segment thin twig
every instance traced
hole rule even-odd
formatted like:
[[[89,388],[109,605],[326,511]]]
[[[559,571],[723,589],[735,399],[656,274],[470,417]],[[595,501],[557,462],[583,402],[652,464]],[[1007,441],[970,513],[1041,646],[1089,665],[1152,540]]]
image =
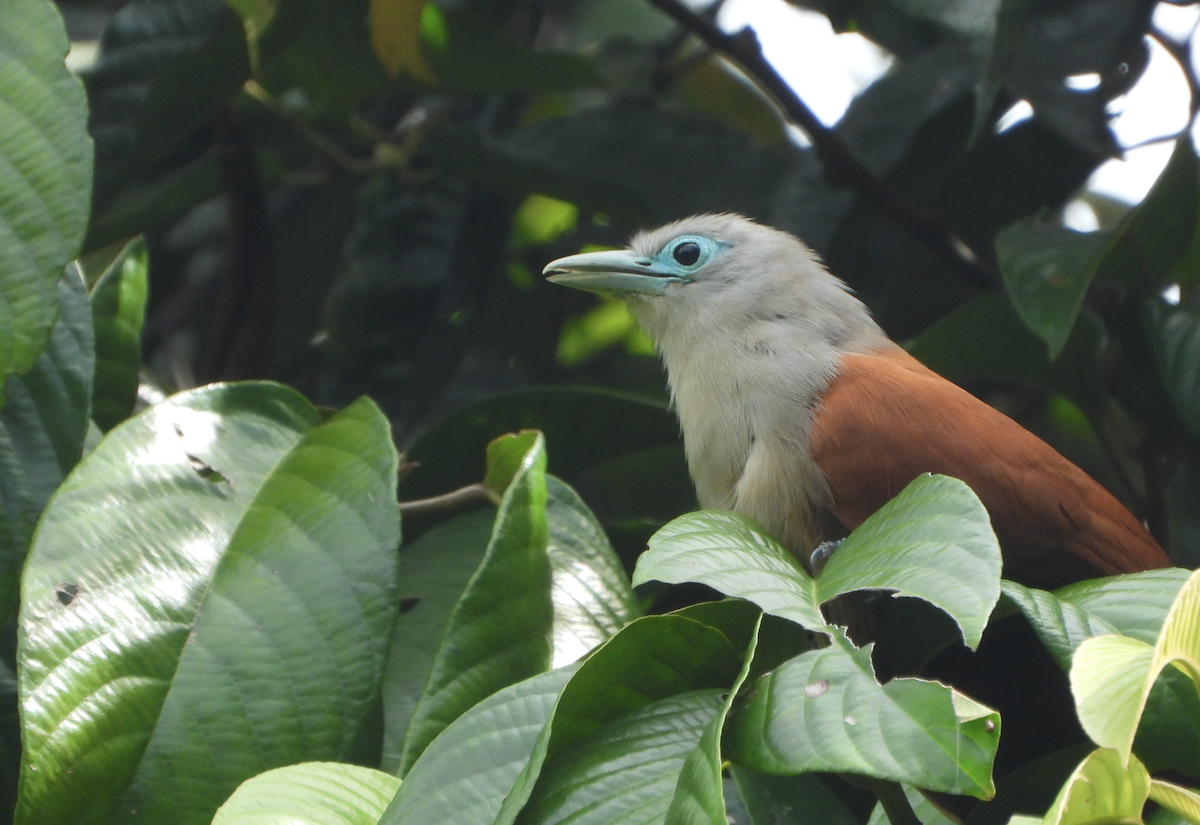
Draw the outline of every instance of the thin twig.
[[[995,272],[937,216],[906,203],[866,168],[835,133],[825,126],[764,57],[754,33],[748,28],[732,35],[723,31],[709,18],[693,11],[678,0],[649,0],[654,5],[704,41],[709,47],[721,52],[739,63],[776,103],[789,119],[808,134],[818,155],[829,170],[831,178],[854,189],[930,248],[955,263],[968,279],[980,289],[989,289],[999,283]]]
[[[475,483],[450,492],[429,498],[398,503],[402,516],[409,517],[428,514],[469,504],[486,502],[497,503],[491,491],[483,483]]]

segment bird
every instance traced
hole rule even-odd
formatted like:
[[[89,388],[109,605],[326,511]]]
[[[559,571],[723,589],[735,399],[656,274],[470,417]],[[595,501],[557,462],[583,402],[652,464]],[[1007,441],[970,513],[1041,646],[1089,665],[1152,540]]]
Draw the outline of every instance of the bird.
[[[1143,524],[1104,487],[1020,424],[922,364],[888,336],[846,284],[830,273],[812,250],[792,234],[729,213],[694,216],[634,235],[627,249],[585,252],[551,261],[542,271],[553,284],[621,296],[639,325],[652,337],[664,363],[672,402],[680,422],[688,467],[702,508],[731,510],[751,517],[805,564],[820,544],[845,536],[923,473],[945,474],[965,481],[986,507],[1002,549],[1004,576],[1027,586],[1053,588],[1081,580],[1171,566],[1172,562]]]

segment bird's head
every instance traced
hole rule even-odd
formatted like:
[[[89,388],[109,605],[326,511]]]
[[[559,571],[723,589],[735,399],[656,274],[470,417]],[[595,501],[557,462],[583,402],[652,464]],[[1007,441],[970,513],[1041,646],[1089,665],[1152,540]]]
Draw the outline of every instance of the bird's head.
[[[583,253],[555,260],[543,269],[551,282],[586,291],[612,293],[624,298],[641,324],[661,343],[664,333],[682,328],[738,333],[745,325],[762,321],[776,321],[854,335],[860,328],[877,330],[863,305],[851,295],[845,285],[827,272],[814,253],[794,235],[759,224],[737,214],[699,215],[636,234],[626,249]]]

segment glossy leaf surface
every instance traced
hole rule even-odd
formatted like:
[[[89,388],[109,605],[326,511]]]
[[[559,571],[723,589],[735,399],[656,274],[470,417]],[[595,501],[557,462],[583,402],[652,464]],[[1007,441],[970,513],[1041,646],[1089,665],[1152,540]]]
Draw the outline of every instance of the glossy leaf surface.
[[[869,649],[857,649],[839,632],[829,648],[805,652],[752,684],[749,700],[730,717],[728,741],[734,759],[752,769],[770,773],[795,773],[809,771],[841,771],[888,779],[928,789],[989,798],[995,793],[990,772],[1000,734],[1000,715],[941,684],[914,679],[894,679],[880,686],[871,665]]]
[[[129,245],[100,278],[93,288],[90,299],[96,344],[96,376],[93,393],[93,417],[101,428],[107,431],[131,414],[136,400],[141,360],[141,335],[145,317],[148,283],[148,262],[144,245],[138,240]]]
[[[18,822],[136,822],[136,817],[205,823],[240,782],[269,768],[300,761],[342,758],[349,753],[377,690],[394,603],[398,517],[393,498],[397,460],[386,419],[365,399],[322,422],[316,410],[293,391],[270,383],[216,385],[182,394],[151,408],[114,430],[64,482],[39,526],[24,574],[19,661],[25,749]],[[190,765],[186,787],[177,784],[179,762]]]
[[[212,821],[213,825],[375,825],[400,785],[400,780],[389,774],[361,766],[330,762],[308,762],[270,770],[243,782],[217,812]]]
[[[87,224],[92,174],[92,144],[86,130],[88,108],[81,83],[63,65],[69,42],[55,6],[46,0],[11,0],[0,7],[0,382],[12,372],[24,372],[34,364],[46,342],[57,313],[56,284],[65,265],[77,254]]]
[[[78,272],[72,265],[63,273],[58,284],[58,317],[47,345],[32,368],[23,375],[10,375],[4,383],[5,402],[0,411],[0,615],[11,616],[17,605],[21,568],[37,519],[57,486],[80,458],[87,430],[92,390],[93,338],[86,289]]]
[[[547,670],[550,664],[553,608],[550,596],[551,571],[547,556],[548,530],[546,515],[546,454],[543,436],[535,431],[499,438],[488,449],[491,466],[512,468],[511,480],[500,504],[485,555],[449,615],[427,679],[411,716],[400,753],[400,772],[405,774],[420,754],[443,729],[472,706],[503,687]]]

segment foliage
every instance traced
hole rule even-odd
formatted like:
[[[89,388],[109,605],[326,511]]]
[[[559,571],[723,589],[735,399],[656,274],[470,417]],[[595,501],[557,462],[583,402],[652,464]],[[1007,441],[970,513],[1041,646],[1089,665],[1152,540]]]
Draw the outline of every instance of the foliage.
[[[807,823],[1200,822],[1200,579],[1179,568],[1079,583],[1048,593],[1003,580],[999,547],[982,504],[960,480],[922,476],[850,535],[815,577],[748,518],[695,507],[660,369],[623,305],[549,287],[536,275],[547,259],[622,242],[631,229],[705,211],[739,211],[804,237],[919,359],[1003,408],[1115,489],[1185,568],[1200,564],[1200,314],[1200,167],[1186,135],[1147,198],[1132,210],[1085,195],[1103,221],[1092,234],[1065,229],[1062,208],[1115,149],[1107,110],[1142,74],[1147,35],[1182,53],[1153,23],[1152,5],[1131,0],[797,1],[890,51],[895,62],[827,129],[774,74],[749,35],[730,36],[673,0],[142,0],[92,5],[107,18],[95,62],[77,77],[66,70],[67,31],[50,0],[5,0],[0,10],[0,606],[0,740],[0,823],[635,823],[777,825]],[[999,118],[1020,99],[1035,115],[1003,129]],[[1093,90],[1065,82],[1094,73]]]

